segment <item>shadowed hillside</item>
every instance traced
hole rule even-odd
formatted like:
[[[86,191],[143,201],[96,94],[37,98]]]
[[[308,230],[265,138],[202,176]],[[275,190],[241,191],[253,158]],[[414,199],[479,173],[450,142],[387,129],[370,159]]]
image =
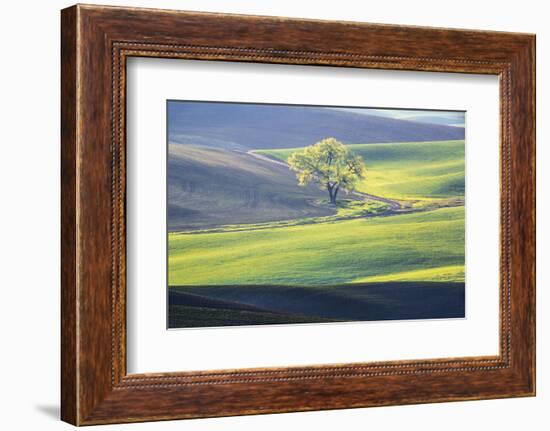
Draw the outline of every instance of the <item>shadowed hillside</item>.
[[[168,231],[185,230],[195,228],[205,228],[229,224],[245,224],[331,215],[336,211],[326,207],[316,206],[314,201],[327,196],[315,186],[305,187],[298,186],[295,177],[286,166],[259,159],[247,153],[186,145],[170,144],[168,163]]]
[[[290,148],[310,145],[321,139],[332,136],[346,143],[374,143],[448,140],[464,139],[464,128],[402,120],[371,115],[367,115],[333,109],[284,105],[266,105],[196,102],[169,102],[168,106],[169,142],[182,143],[236,150]]]
[[[464,282],[390,282],[319,287],[254,285],[244,286],[211,286],[189,287],[171,286],[169,292],[169,328],[263,324],[300,323],[346,321],[359,321],[437,318],[459,318],[465,316]]]

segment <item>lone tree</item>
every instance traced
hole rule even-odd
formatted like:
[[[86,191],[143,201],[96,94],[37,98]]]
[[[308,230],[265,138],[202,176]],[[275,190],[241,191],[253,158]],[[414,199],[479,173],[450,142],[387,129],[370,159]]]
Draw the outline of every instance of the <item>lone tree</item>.
[[[357,184],[367,174],[362,158],[356,155],[337,139],[331,137],[322,140],[302,150],[292,153],[287,160],[291,170],[296,172],[299,185],[304,186],[312,182],[317,183],[321,190],[327,189],[331,204],[336,205],[338,192],[341,188],[348,193],[354,190]]]

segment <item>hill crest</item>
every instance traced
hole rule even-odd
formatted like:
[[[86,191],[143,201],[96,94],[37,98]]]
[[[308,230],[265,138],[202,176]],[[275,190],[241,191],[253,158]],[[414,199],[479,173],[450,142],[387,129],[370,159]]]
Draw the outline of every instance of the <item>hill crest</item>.
[[[276,149],[300,147],[310,145],[331,135],[345,143],[382,143],[412,141],[428,141],[464,139],[464,128],[363,114],[322,107],[294,105],[278,105],[233,103],[168,101],[168,135],[170,143],[189,144],[232,150],[246,151],[253,149]]]

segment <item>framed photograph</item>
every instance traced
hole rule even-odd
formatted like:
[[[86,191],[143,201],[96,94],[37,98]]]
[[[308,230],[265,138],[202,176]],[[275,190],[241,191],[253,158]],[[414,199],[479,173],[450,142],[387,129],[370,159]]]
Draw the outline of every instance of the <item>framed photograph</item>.
[[[169,100],[167,104],[168,150],[167,173],[168,284],[168,329],[247,325],[317,323],[418,319],[465,318],[465,112],[368,108]]]
[[[528,396],[535,395],[535,35],[81,5],[62,10],[62,420],[82,425]]]

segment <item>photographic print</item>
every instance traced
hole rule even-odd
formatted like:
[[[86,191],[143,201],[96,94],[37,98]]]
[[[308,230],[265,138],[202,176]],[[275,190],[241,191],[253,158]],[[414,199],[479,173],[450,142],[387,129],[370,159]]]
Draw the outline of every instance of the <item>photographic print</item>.
[[[290,324],[417,319],[465,318],[465,111],[455,111],[168,100],[167,105],[167,166],[168,328],[217,327],[243,325]]]

